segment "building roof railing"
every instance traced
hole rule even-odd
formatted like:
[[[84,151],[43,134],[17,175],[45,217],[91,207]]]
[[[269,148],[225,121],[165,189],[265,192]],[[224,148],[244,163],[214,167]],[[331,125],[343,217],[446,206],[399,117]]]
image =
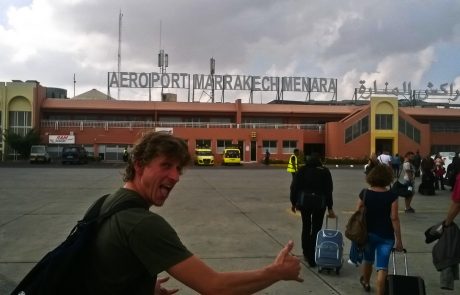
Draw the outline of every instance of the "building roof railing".
[[[109,121],[87,120],[41,120],[41,128],[53,128],[57,130],[60,128],[78,128],[82,130],[85,128],[102,128],[107,130],[113,128],[149,128],[162,127],[201,128],[221,128],[254,129],[292,129],[315,130],[319,131],[324,130],[324,124],[292,124],[270,123],[240,123],[242,124],[232,123],[206,122],[174,122],[152,121]]]

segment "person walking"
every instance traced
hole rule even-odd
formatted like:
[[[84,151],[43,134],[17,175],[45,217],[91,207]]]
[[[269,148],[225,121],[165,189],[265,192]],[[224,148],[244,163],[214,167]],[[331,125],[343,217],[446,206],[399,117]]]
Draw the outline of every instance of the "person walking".
[[[390,166],[391,162],[391,158],[392,159],[388,151],[384,150],[383,153],[378,156],[378,160],[380,163],[385,165]]]
[[[359,194],[359,199],[357,205],[357,209],[366,206],[366,220],[368,235],[368,241],[364,248],[361,276],[359,281],[365,291],[370,293],[370,280],[372,273],[374,263],[377,274],[376,283],[376,293],[380,295],[384,295],[385,283],[388,270],[389,259],[393,246],[398,251],[402,251],[403,247],[401,236],[400,223],[398,213],[398,196],[386,188],[393,182],[393,171],[389,166],[383,165],[376,165],[365,178],[370,187],[362,190]]]
[[[452,162],[448,165],[446,170],[447,185],[450,186],[450,191],[453,191],[456,181],[456,177],[457,175],[460,171],[460,157],[459,159],[457,152],[453,158],[452,157]]]
[[[270,163],[270,153],[268,149],[267,148],[265,154],[264,163],[265,165],[269,165]]]
[[[412,161],[414,166],[414,177],[419,177],[420,175],[420,170],[422,158],[421,157],[419,150],[418,149],[413,157]]]
[[[431,157],[430,155],[426,155],[426,156],[422,158],[420,167],[421,171],[421,182],[419,186],[419,193],[423,195],[435,195],[435,186],[436,178],[434,174],[434,161]]]
[[[441,155],[437,153],[434,160],[434,170],[433,172],[435,176],[435,190],[439,190],[441,187],[441,190],[445,190],[444,183],[444,175],[446,171],[444,167],[444,162]]]
[[[298,172],[294,177],[290,195],[291,207],[292,212],[300,211],[302,220],[302,226],[301,239],[304,258],[308,263],[310,267],[315,267],[315,252],[317,232],[322,228],[326,207],[328,211],[328,217],[335,218],[336,216],[333,210],[333,183],[330,171],[322,165],[319,155],[315,154],[306,159],[305,166],[301,167]],[[313,198],[312,193],[320,197],[321,203],[306,205],[309,203],[307,198]],[[303,194],[303,203],[301,199]]]
[[[374,167],[377,165],[379,165],[379,159],[378,161],[376,153],[372,153],[369,158],[367,164],[365,166],[364,173],[367,175],[372,169]]]
[[[451,198],[452,201],[447,214],[446,218],[444,222],[444,226],[449,226],[453,221],[460,211],[460,161],[458,160],[454,162],[454,167],[453,168],[456,173],[455,174],[455,179],[452,191]]]
[[[415,192],[414,185],[415,187],[415,169],[412,163],[414,155],[414,153],[410,151],[405,154],[404,159],[403,165],[404,177],[404,184],[407,188],[410,193],[406,196],[404,196],[405,200],[405,213],[415,213],[415,209],[411,207],[411,203]]]
[[[401,159],[398,153],[396,153],[391,159],[391,166],[393,170],[394,177],[397,179],[399,179],[400,173]]]
[[[126,146],[123,151],[123,161],[125,162],[129,161],[128,160],[129,155],[128,150]]]
[[[162,285],[168,278],[157,278],[157,275],[164,271],[185,285],[201,294],[252,294],[282,280],[304,281],[300,277],[300,259],[290,254],[293,249],[293,242],[289,241],[270,264],[262,268],[251,270],[228,272],[217,272],[195,255],[182,243],[173,227],[157,213],[149,210],[151,206],[162,207],[169,197],[171,192],[180,179],[184,167],[190,164],[191,160],[187,145],[183,140],[165,133],[148,133],[142,137],[138,144],[132,149],[124,175],[124,185],[107,198],[101,210],[102,214],[122,202],[134,201],[145,207],[124,210],[110,217],[99,227],[95,241],[89,251],[88,262],[88,271],[82,285],[88,288],[83,294],[175,294],[179,289],[167,289]]]
[[[294,149],[293,154],[290,156],[287,168],[287,172],[291,173],[293,180],[295,175],[298,170],[298,163],[299,149]]]

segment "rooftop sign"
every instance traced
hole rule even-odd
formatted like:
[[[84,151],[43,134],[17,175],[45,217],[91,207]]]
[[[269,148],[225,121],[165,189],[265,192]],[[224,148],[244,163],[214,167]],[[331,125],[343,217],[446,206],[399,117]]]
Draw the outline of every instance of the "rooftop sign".
[[[295,77],[250,76],[242,75],[213,75],[178,73],[162,73],[152,72],[148,73],[124,72],[108,72],[108,88],[174,88],[211,90],[236,90],[259,91],[271,91],[314,92],[337,93],[337,79],[327,78]]]
[[[433,83],[428,82],[426,89],[422,90],[412,90],[411,82],[403,82],[402,87],[389,87],[389,83],[385,81],[385,88],[381,89],[377,88],[377,83],[374,79],[373,85],[369,87],[365,86],[366,81],[362,79],[359,83],[361,84],[359,88],[355,88],[355,99],[368,99],[374,94],[378,94],[400,96],[404,96],[405,99],[425,100],[428,99],[446,99],[449,101],[456,101],[460,96],[460,90],[455,90],[454,92],[453,84],[444,83],[439,86],[439,89],[435,88]]]

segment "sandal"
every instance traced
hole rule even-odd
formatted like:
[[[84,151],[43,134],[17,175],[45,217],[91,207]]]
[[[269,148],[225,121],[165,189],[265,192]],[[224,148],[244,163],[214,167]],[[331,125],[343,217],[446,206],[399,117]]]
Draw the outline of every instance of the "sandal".
[[[360,283],[365,291],[368,292],[370,292],[370,288],[371,290],[369,283],[365,283],[364,280],[363,276],[361,276],[360,279]]]

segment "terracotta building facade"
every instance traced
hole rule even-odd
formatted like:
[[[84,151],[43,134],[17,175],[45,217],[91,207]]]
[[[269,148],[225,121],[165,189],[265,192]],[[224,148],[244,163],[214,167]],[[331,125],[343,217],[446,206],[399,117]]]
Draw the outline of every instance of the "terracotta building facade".
[[[260,162],[268,149],[273,160],[287,160],[296,147],[306,154],[317,152],[327,158],[364,158],[374,152],[387,151],[392,154],[418,150],[424,155],[440,151],[460,151],[460,109],[455,107],[424,106],[401,107],[396,96],[373,96],[368,101],[330,102],[282,102],[263,104],[244,103],[240,100],[230,103],[206,103],[196,102],[115,100],[96,90],[70,99],[66,98],[65,90],[44,87],[35,81],[17,82],[0,82],[0,119],[2,132],[12,130],[22,135],[33,127],[39,131],[42,144],[46,144],[53,157],[59,158],[62,147],[69,144],[82,145],[93,155],[105,161],[121,161],[123,148],[129,147],[146,132],[155,131],[169,132],[187,141],[191,153],[199,146],[209,146],[215,155],[217,164],[221,161],[221,155],[226,146],[239,146],[242,162]],[[10,150],[2,140],[0,144],[3,161],[14,156],[14,151]]]

